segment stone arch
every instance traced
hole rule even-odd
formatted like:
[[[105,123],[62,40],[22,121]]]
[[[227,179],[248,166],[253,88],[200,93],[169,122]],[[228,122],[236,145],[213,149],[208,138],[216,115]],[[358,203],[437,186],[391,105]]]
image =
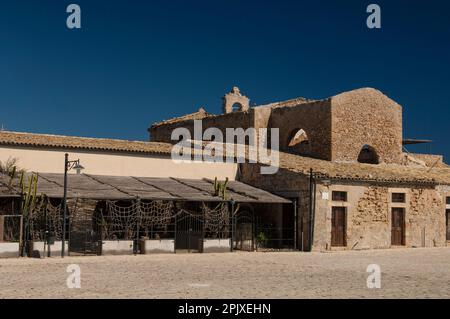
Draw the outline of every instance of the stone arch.
[[[300,128],[295,128],[297,129],[292,130],[288,137],[287,146],[288,151],[294,153],[302,155],[309,155],[311,152],[311,144],[308,135],[304,129]]]
[[[231,107],[231,111],[234,112],[238,112],[243,111],[244,107],[240,102],[235,102]]]
[[[371,146],[366,144],[362,147],[357,160],[359,163],[374,164],[378,164],[380,163],[380,159],[378,154],[375,149]]]
[[[233,87],[232,90],[223,97],[223,103],[222,108],[223,106],[223,111],[225,114],[234,112],[239,111],[248,111],[249,109],[249,98],[241,94],[241,93],[238,87]],[[233,109],[235,105],[239,105],[237,109]]]

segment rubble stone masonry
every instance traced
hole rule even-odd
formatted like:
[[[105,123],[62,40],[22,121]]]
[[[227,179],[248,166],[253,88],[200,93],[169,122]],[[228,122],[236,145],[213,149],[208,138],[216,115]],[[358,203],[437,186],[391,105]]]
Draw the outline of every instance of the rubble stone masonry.
[[[442,191],[438,188],[399,187],[374,185],[364,185],[333,184],[329,186],[318,185],[316,197],[315,225],[314,250],[327,250],[340,249],[353,250],[387,248],[391,248],[391,213],[393,207],[405,208],[405,247],[440,247],[446,245],[445,230],[445,199]],[[331,247],[332,219],[331,212],[333,206],[346,206],[346,247]],[[333,190],[347,192],[347,202],[335,202],[331,200],[331,194]],[[405,193],[405,203],[392,203],[392,193]],[[326,192],[327,196],[323,196]]]

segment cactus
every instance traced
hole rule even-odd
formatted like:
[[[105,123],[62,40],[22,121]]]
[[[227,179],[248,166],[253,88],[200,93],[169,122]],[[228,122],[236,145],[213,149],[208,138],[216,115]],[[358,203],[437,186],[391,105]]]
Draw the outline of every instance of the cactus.
[[[28,216],[31,211],[35,208],[37,200],[37,192],[38,176],[36,173],[32,173],[28,178],[27,184],[25,181],[25,175],[26,174],[22,173],[19,183],[20,189],[21,187],[23,197],[22,204],[21,208],[23,216]]]
[[[229,180],[227,176],[226,180],[223,183],[218,181],[217,177],[215,177],[214,184],[214,196],[218,196],[223,197],[221,198],[225,200],[227,199],[226,188],[227,190],[227,185]]]
[[[214,196],[218,196],[219,194],[218,182],[217,177],[215,177],[214,182]]]

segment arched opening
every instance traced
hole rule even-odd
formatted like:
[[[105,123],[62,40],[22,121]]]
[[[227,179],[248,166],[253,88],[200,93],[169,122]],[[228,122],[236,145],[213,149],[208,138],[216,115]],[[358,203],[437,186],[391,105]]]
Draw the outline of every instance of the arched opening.
[[[243,107],[242,104],[241,104],[237,102],[233,104],[231,110],[232,108],[232,112],[238,112],[242,111]]]
[[[245,204],[239,207],[239,211],[236,212],[234,216],[235,233],[233,237],[233,249],[244,251],[253,251],[255,248],[255,219],[253,207]]]
[[[358,157],[358,163],[375,164],[379,164],[379,157],[377,153],[374,148],[368,145],[364,145],[361,150]]]
[[[311,151],[310,148],[310,142],[307,133],[302,129],[294,129],[289,136],[287,147],[289,152],[290,152],[302,155],[309,155]]]

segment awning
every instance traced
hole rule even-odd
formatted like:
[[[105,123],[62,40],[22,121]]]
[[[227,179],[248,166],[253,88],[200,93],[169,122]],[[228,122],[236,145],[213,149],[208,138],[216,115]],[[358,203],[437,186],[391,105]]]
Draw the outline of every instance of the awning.
[[[167,178],[140,177],[120,176],[111,176],[80,174],[68,174],[67,198],[81,198],[103,200],[121,200],[134,199],[138,197],[145,200],[170,200],[193,201],[216,202],[224,201],[220,196],[214,196],[214,181],[206,179],[195,180],[191,179]],[[291,201],[238,181],[229,181],[227,185],[226,194],[226,200],[233,200],[238,203],[291,203]],[[64,175],[51,173],[39,173],[37,192],[39,194],[44,194],[49,197],[58,198],[63,198]],[[17,185],[17,179],[13,184]]]

